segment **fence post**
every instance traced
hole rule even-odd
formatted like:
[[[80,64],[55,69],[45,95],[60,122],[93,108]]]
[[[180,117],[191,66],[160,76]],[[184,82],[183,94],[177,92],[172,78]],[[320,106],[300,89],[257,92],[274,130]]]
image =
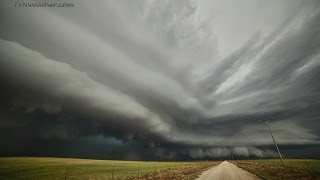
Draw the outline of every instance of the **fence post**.
[[[67,180],[67,178],[69,170],[69,166],[68,165],[67,171],[65,175],[65,180]]]
[[[310,169],[306,159],[305,157],[304,159],[308,169]]]
[[[114,166],[111,167],[113,167],[112,170],[112,180],[114,179]]]

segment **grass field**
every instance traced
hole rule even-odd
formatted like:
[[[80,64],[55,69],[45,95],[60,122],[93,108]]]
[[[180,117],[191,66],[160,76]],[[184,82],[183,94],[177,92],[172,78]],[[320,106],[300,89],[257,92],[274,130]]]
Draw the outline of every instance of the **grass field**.
[[[235,161],[234,163],[238,166],[244,169],[257,175],[262,179],[268,179],[266,180],[273,179],[306,179],[304,180],[311,179],[320,179],[320,160],[308,159],[285,159],[284,162],[285,166],[284,167],[279,159],[269,159],[265,160],[251,160]]]
[[[194,179],[201,172],[210,167],[219,163],[220,162],[155,162],[133,161],[123,161],[101,160],[82,159],[62,158],[44,158],[22,157],[7,157],[3,158],[0,158],[0,179],[84,179],[113,179],[127,179],[140,179],[135,177],[146,177],[141,179],[146,179],[162,177],[166,177],[175,174],[184,174],[189,173],[191,178],[182,178],[185,179]],[[233,163],[242,168],[257,175],[262,179],[320,179],[320,160],[302,159],[286,159],[285,162],[286,166],[283,167],[280,160],[252,160],[232,161]]]
[[[157,173],[170,170],[199,166],[208,162],[154,162],[132,161],[123,161],[101,160],[80,159],[64,158],[44,158],[22,157],[6,157],[4,158],[0,158],[0,179],[112,179],[112,173],[113,175],[113,179],[125,179],[131,177],[140,175],[141,176],[148,174]]]
[[[315,171],[319,171],[320,173],[320,160],[312,159],[284,159],[284,163],[286,167],[302,169],[310,170]],[[265,160],[248,160],[243,162],[251,162],[264,164],[269,165],[282,165],[281,161],[278,159],[269,159]]]

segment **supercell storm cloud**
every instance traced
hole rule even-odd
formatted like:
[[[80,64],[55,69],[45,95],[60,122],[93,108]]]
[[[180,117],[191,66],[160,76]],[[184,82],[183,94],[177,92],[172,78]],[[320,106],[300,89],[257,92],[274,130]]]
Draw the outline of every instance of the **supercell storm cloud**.
[[[260,1],[256,0],[236,1],[187,1],[183,0],[171,1],[142,0],[136,1],[125,0],[115,1],[67,1],[76,5],[72,8],[16,7],[13,1],[1,1],[0,60],[0,139],[1,146],[0,155],[69,156],[128,159],[221,158],[233,154],[243,157],[271,157],[276,155],[265,124],[259,123],[259,119],[274,117],[270,124],[280,146],[308,147],[319,148],[320,126],[320,3],[316,1]]]

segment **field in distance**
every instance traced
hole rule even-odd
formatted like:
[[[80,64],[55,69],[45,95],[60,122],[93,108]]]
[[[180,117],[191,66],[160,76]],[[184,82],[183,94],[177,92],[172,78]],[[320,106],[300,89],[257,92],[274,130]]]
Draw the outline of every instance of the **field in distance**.
[[[113,179],[129,179],[133,180],[140,179],[196,179],[200,173],[220,163],[219,161],[180,162],[124,161],[102,160],[83,159],[63,158],[26,157],[4,157],[0,159],[0,179],[85,179]],[[282,166],[281,161],[277,159],[270,159],[266,160],[252,160],[228,161],[256,175],[262,179],[320,179],[320,160],[306,159],[284,159],[285,166]]]
[[[177,176],[180,172],[185,179],[195,178],[200,173],[206,170],[216,164],[219,164],[216,162],[162,162],[128,161],[98,160],[86,159],[58,158],[28,157],[4,157],[0,159],[0,177],[3,179],[113,179],[125,179],[134,179],[138,176],[143,177],[151,176],[155,177],[162,176],[170,176],[171,171],[171,175]]]

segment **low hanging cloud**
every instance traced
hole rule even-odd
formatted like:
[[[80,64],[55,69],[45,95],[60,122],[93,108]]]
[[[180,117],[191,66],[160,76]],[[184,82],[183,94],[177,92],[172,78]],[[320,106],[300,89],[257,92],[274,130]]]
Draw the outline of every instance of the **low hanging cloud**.
[[[68,156],[76,156],[87,152],[84,147],[91,143],[103,150],[104,140],[111,149],[93,157],[132,159],[165,158],[163,159],[186,158],[200,159],[229,157],[233,155],[244,157],[276,157],[267,128],[257,120],[275,117],[270,124],[278,143],[283,146],[319,146],[319,113],[320,101],[319,97],[320,41],[320,5],[316,0],[303,3],[299,1],[259,2],[251,0],[232,5],[228,2],[204,1],[142,1],[134,2],[128,1],[92,1],[75,1],[75,8],[16,8],[12,1],[3,1],[0,9],[6,17],[0,20],[1,28],[0,33],[0,98],[0,126],[1,130],[2,142],[6,147],[0,154],[7,155],[14,150],[15,154],[47,155],[54,154],[55,144],[59,144],[55,150],[66,150]],[[112,148],[123,149],[114,154]],[[34,150],[33,145],[40,146],[41,150]]]
[[[227,158],[242,157],[246,158],[251,157],[265,158],[266,157],[277,157],[277,155],[274,151],[268,150],[263,150],[253,147],[234,147],[232,148],[199,148],[191,149],[189,152],[190,156],[195,159],[212,158]]]
[[[42,55],[29,49],[25,48],[18,44],[1,40],[1,52],[4,56],[0,59],[3,66],[4,78],[11,80],[6,87],[10,87],[12,81],[21,86],[20,88],[24,88],[25,83],[31,83],[33,85],[32,90],[20,89],[16,90],[24,96],[34,93],[45,93],[43,99],[35,99],[36,102],[31,102],[34,98],[29,99],[25,105],[23,101],[12,102],[26,107],[19,107],[26,109],[26,113],[32,113],[29,109],[33,109],[37,106],[41,107],[46,113],[58,113],[62,106],[67,109],[70,108],[76,108],[77,113],[81,114],[86,110],[85,114],[92,117],[96,117],[96,113],[101,113],[101,116],[114,113],[116,115],[123,116],[127,121],[131,120],[149,130],[152,132],[167,132],[169,127],[158,115],[151,112],[133,99],[122,93],[116,91],[93,80],[85,73],[76,70],[66,64],[58,62],[48,59]],[[58,106],[48,104],[52,99]],[[79,103],[79,107],[75,104],[67,104],[73,101]],[[11,74],[7,72],[17,71],[20,74]],[[119,123],[125,123],[118,119]],[[109,119],[104,120],[108,122]]]

